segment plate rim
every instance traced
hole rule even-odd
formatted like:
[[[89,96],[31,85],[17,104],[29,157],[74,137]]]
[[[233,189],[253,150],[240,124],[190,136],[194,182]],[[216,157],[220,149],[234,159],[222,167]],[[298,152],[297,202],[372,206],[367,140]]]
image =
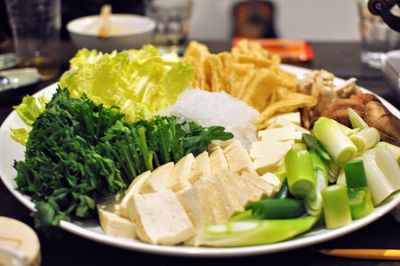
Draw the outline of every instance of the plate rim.
[[[61,221],[60,227],[69,232],[84,238],[97,242],[120,248],[147,253],[183,257],[206,257],[210,258],[221,257],[237,257],[258,255],[276,253],[310,246],[337,238],[360,229],[377,220],[396,207],[400,202],[400,193],[396,193],[391,196],[389,201],[375,208],[374,213],[355,221],[350,224],[340,228],[331,230],[326,229],[321,233],[313,231],[292,239],[286,241],[270,244],[254,246],[225,248],[205,247],[167,246],[154,245],[135,240],[110,236],[104,234],[84,227],[74,222]],[[13,184],[15,177],[6,177],[0,164],[0,178],[12,195],[25,206],[32,211],[34,210],[34,203],[26,196],[14,189]],[[6,126],[17,117],[19,119],[15,111],[12,111],[3,122],[0,128],[0,143],[2,143],[5,134],[9,134],[6,130]],[[292,72],[298,77],[314,70],[301,67],[282,64],[282,69]],[[365,92],[371,93],[377,96],[388,109],[394,114],[399,117],[400,111],[387,101],[373,92],[366,89],[361,89]],[[54,83],[33,94],[36,97],[57,88],[58,83]],[[345,80],[335,77],[335,82],[342,84]],[[1,154],[0,159],[5,155]]]

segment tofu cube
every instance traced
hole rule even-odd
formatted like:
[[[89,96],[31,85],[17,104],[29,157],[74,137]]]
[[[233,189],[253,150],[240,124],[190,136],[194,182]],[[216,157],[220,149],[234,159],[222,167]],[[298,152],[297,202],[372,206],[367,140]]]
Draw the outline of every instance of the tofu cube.
[[[196,157],[194,163],[193,163],[191,171],[188,178],[189,182],[193,185],[197,181],[202,178],[207,178],[211,176],[211,164],[209,156],[207,151],[205,151],[197,156]]]
[[[131,216],[136,225],[137,230],[137,234],[140,240],[153,244],[170,245],[178,244],[194,236],[195,234],[195,229],[183,207],[177,198],[174,192],[168,189],[156,192],[144,194],[134,194],[130,200],[128,205],[130,206],[129,210],[132,212]]]
[[[147,181],[150,177],[151,176],[151,172],[150,171],[146,171],[140,175],[135,178],[131,183],[128,188],[125,192],[125,194],[120,203],[116,207],[117,213],[122,217],[129,219],[129,214],[127,205],[129,200],[132,196],[132,195],[136,193],[139,194],[140,191],[142,187]]]
[[[222,170],[229,170],[229,165],[226,158],[223,150],[218,146],[216,146],[211,153],[210,156],[211,172],[212,177]]]
[[[141,188],[140,193],[149,193],[159,191],[168,188],[170,182],[171,176],[172,171],[174,167],[174,163],[170,162],[160,166],[154,170],[151,174],[151,175],[145,183]]]
[[[169,187],[170,188],[174,191],[179,191],[191,186],[191,185],[188,179],[192,168],[192,166],[195,160],[193,154],[190,153],[185,156],[177,162],[172,170],[171,175]]]
[[[116,237],[121,237],[134,239],[136,236],[136,225],[129,220],[122,217],[112,212],[99,208],[98,211],[100,225],[105,234]]]
[[[255,172],[255,170],[252,162],[249,155],[245,149],[244,149],[239,141],[234,141],[224,149],[225,156],[229,165],[230,170],[235,173],[241,174],[243,171],[254,172]]]

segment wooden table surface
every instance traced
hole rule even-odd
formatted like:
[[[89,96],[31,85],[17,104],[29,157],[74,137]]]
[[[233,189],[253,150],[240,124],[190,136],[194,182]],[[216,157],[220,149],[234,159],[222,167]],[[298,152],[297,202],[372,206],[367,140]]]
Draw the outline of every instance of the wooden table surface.
[[[400,225],[394,218],[392,214],[388,214],[377,221],[362,229],[340,238],[311,247],[269,255],[227,259],[206,259],[180,258],[148,254],[120,249],[100,244],[60,230],[50,237],[45,236],[42,232],[38,232],[41,244],[42,265],[156,265],[160,266],[169,265],[238,265],[252,265],[277,263],[281,265],[327,265],[400,265],[396,262],[336,258],[318,254],[311,248],[385,248],[400,249]],[[374,70],[362,65],[359,58],[361,46],[357,43],[320,43],[313,43],[315,57],[313,61],[305,64],[298,64],[301,66],[314,69],[325,69],[332,72],[342,78],[356,77],[359,84],[375,92],[386,99],[396,107],[400,109],[400,99],[384,79],[380,71]],[[0,181],[0,216],[6,216],[14,218],[33,226],[29,210],[14,198]],[[18,101],[0,99],[0,122],[1,124]],[[69,43],[62,43],[62,69],[66,69],[68,60],[77,50]],[[228,43],[207,42],[211,50],[216,52],[226,50],[230,48]],[[48,81],[34,88],[32,92],[39,90],[52,81]]]

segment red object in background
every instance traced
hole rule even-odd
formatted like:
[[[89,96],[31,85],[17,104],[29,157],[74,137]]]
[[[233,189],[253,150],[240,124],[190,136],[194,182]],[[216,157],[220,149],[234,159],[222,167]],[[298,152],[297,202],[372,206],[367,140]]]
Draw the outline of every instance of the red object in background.
[[[250,44],[255,42],[260,44],[262,47],[271,53],[279,55],[282,59],[283,62],[297,62],[295,61],[305,62],[309,61],[313,59],[314,55],[311,44],[304,41],[297,40],[277,39],[250,39],[235,37],[232,41],[232,47],[236,46],[239,41],[244,39],[248,40]]]

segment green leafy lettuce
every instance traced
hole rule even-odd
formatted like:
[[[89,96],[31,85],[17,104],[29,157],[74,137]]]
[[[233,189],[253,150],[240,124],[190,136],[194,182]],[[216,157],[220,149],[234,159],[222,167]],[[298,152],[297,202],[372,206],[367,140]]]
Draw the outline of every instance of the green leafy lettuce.
[[[153,116],[160,109],[168,107],[175,102],[178,96],[183,90],[187,88],[192,78],[192,68],[188,65],[176,59],[175,60],[167,59],[161,56],[157,49],[150,44],[139,50],[127,50],[119,52],[113,52],[109,54],[87,49],[80,50],[70,61],[70,70],[64,73],[60,80],[60,86],[70,90],[71,96],[78,97],[85,94],[97,104],[102,104],[107,107],[118,106],[124,114],[127,121],[135,121]]]
[[[49,101],[43,96],[37,97],[37,98],[29,95],[23,97],[22,103],[17,106],[13,106],[15,110],[21,119],[29,126],[31,126],[37,118],[45,109],[46,103]],[[16,141],[24,145],[26,144],[30,130],[30,128],[11,128],[11,137]]]

